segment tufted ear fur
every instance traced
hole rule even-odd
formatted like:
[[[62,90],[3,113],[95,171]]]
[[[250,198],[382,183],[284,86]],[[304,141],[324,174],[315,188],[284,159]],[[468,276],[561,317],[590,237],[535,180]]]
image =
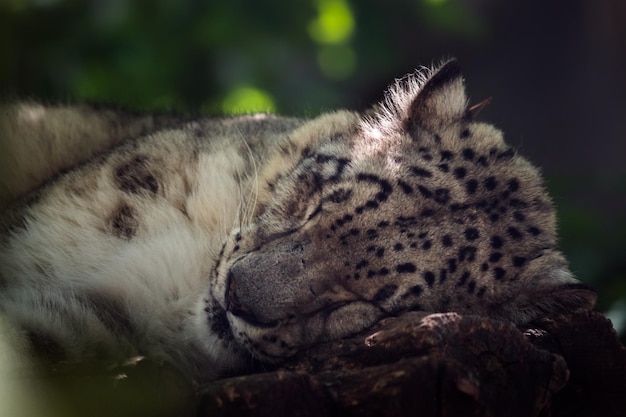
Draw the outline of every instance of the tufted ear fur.
[[[418,138],[420,130],[435,131],[460,119],[466,114],[467,100],[459,63],[455,60],[451,60],[432,70],[425,69],[399,80],[388,90],[384,102],[375,108],[363,121],[363,126],[366,132],[375,137],[388,137],[402,133],[407,133],[414,138]]]
[[[407,118],[404,122],[406,130],[414,137],[417,130],[421,128],[431,131],[437,131],[442,127],[462,118],[466,111],[467,101],[463,79],[458,61],[452,59],[435,71],[421,88],[409,106]]]

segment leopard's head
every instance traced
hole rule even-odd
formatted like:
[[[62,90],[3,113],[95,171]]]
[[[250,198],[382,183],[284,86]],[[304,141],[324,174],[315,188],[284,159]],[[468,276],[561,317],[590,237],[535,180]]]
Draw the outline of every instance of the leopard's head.
[[[426,70],[397,82],[388,93],[384,102],[365,115],[343,112],[321,116],[294,132],[289,146],[283,146],[261,174],[256,213],[251,223],[232,233],[213,272],[210,298],[214,304],[209,314],[221,317],[219,329],[233,336],[238,345],[263,360],[278,360],[318,341],[344,337],[369,327],[380,319],[412,310],[473,312],[522,323],[543,315],[584,307],[592,307],[596,294],[573,278],[557,246],[554,210],[538,171],[503,142],[501,133],[491,126],[473,121],[458,63],[451,60],[435,70]]]

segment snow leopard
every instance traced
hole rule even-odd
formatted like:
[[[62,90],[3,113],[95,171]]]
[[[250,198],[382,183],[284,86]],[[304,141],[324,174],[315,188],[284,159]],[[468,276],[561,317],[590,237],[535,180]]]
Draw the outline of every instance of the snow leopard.
[[[555,210],[539,171],[504,141],[502,133],[491,125],[475,120],[477,107],[469,104],[459,63],[453,59],[432,68],[424,68],[391,84],[383,100],[364,113],[340,110],[309,119],[262,114],[221,117],[136,114],[99,106],[47,105],[31,101],[4,104],[0,116],[3,168],[0,186],[3,213],[0,249],[0,313],[27,354],[52,362],[74,362],[144,356],[169,362],[191,377],[203,381],[240,372],[253,360],[275,363],[315,344],[353,335],[386,318],[409,312],[458,312],[509,321],[519,325],[544,317],[593,307],[597,293],[574,277],[557,242]]]

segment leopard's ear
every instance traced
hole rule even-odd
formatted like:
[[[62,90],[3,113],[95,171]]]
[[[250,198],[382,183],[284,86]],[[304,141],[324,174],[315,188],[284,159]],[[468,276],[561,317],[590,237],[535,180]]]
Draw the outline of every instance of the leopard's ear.
[[[464,83],[459,63],[455,60],[450,60],[434,71],[421,87],[409,106],[404,124],[405,129],[411,136],[416,137],[416,130],[425,129],[431,131],[436,131],[443,127],[461,119],[467,111],[467,100]]]
[[[364,117],[363,122],[364,130],[372,136],[382,138],[407,133],[416,140],[419,136],[419,130],[425,130],[435,132],[441,128],[461,119],[466,114],[467,100],[459,63],[455,60],[450,60],[442,65],[433,69],[424,69],[397,81],[386,93],[385,100]]]

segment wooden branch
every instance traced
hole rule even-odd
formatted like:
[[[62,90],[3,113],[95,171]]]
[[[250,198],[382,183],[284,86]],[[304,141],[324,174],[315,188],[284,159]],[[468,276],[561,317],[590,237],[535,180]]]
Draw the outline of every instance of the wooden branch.
[[[474,316],[463,316],[453,313],[429,315],[415,313],[383,321],[373,329],[348,339],[323,344],[301,353],[273,371],[217,381],[202,388],[199,403],[199,415],[204,416],[412,416],[418,414],[422,416],[621,416],[626,415],[626,350],[618,341],[609,321],[599,314],[583,312],[540,322],[535,328],[520,330],[511,324]]]

